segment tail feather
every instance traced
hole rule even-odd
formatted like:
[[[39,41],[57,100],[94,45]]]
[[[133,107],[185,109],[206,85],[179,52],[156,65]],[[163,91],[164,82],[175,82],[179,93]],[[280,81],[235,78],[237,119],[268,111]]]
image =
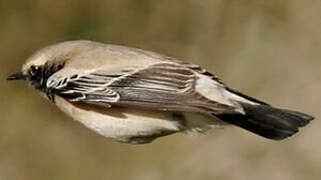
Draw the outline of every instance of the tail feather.
[[[262,105],[254,105],[242,103],[242,106],[246,114],[221,114],[216,116],[222,120],[229,123],[240,127],[250,131],[261,136],[271,139],[278,140],[284,139],[298,132],[299,128],[307,125],[310,121],[314,119],[313,117],[299,112],[288,110],[275,108],[269,105],[264,104]]]

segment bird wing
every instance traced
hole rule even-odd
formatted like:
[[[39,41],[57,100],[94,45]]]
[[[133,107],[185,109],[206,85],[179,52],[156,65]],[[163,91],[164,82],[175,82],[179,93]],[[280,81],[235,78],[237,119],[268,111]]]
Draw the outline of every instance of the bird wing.
[[[82,76],[75,79],[70,78],[68,82],[63,86],[55,90],[55,93],[73,102],[81,102],[104,106],[115,106],[134,107],[157,110],[180,111],[225,113],[234,109],[233,107],[207,99],[196,91],[195,87],[198,77],[195,71],[185,66],[172,62],[162,62],[137,70],[129,72],[123,71],[110,73],[100,70]]]

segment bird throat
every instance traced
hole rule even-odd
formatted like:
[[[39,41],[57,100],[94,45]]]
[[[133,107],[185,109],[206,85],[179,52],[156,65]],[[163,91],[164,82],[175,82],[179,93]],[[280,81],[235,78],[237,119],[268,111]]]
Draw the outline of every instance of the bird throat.
[[[36,77],[32,77],[31,80],[33,86],[38,90],[44,93],[45,93],[49,100],[53,102],[54,100],[54,91],[52,88],[48,88],[47,85],[47,81],[50,77],[52,75],[64,67],[64,64],[62,63],[57,63],[55,64],[51,63],[47,63],[41,67],[41,73]]]

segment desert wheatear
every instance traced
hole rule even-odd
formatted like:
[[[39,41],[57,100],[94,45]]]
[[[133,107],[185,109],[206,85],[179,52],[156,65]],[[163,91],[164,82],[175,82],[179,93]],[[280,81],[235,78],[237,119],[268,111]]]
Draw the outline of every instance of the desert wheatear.
[[[59,107],[62,111],[92,130],[106,137],[128,143],[147,143],[156,138],[178,132],[185,132],[190,131],[203,132],[213,127],[223,124],[233,124],[266,138],[278,140],[286,138],[298,132],[298,128],[307,125],[313,117],[299,112],[272,107],[266,103],[238,92],[228,87],[215,76],[199,66],[181,61],[174,58],[139,49],[121,46],[105,44],[91,41],[80,40],[59,43],[43,48],[29,58],[20,71],[9,76],[8,80],[24,79]]]

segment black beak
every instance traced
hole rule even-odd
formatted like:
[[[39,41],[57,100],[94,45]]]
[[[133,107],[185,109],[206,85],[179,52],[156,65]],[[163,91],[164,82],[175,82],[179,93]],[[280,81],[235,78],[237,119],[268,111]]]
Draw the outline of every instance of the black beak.
[[[17,72],[15,73],[14,73],[8,76],[7,79],[8,80],[25,80],[26,78],[25,74],[24,76],[22,72]]]

